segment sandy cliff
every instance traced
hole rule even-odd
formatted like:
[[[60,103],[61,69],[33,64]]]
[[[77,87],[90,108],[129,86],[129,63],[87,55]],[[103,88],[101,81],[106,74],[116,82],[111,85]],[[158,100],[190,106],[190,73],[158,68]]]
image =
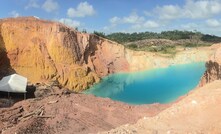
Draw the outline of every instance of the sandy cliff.
[[[179,64],[186,64],[194,62],[206,62],[216,49],[217,48],[211,47],[203,47],[201,48],[192,48],[188,50],[184,50],[179,52],[173,57],[168,57],[160,55],[156,53],[139,51],[126,50],[126,58],[130,66],[130,71],[135,71],[151,69],[156,68],[162,68],[166,67],[170,65]]]
[[[23,17],[19,18],[0,19],[0,26],[0,75],[3,76],[14,72],[26,76],[30,82],[34,83],[44,81],[57,80],[61,85],[77,91],[79,91],[87,88],[94,83],[99,81],[100,78],[112,73],[130,71],[136,71],[155,68],[164,67],[174,64],[180,64],[198,61],[207,61],[208,58],[214,50],[209,48],[203,48],[186,50],[178,53],[175,57],[170,58],[161,56],[154,53],[146,52],[139,52],[126,49],[124,46],[92,34],[81,33],[60,23],[42,20],[32,17]]]
[[[202,86],[206,84],[216,80],[220,80],[221,78],[221,44],[217,44],[213,46],[217,48],[216,52],[212,55],[210,59],[206,64],[207,69],[202,78],[200,84],[200,86]]]
[[[99,80],[99,78],[108,74],[120,71],[124,71],[128,70],[128,64],[124,56],[124,47],[117,44],[93,35],[85,34],[78,32],[59,23],[41,20],[31,17],[26,18],[6,19],[0,20],[0,38],[1,54],[0,65],[2,74],[11,73],[11,71],[6,69],[11,67],[16,72],[25,76],[32,82],[35,82],[51,80],[58,80],[62,85],[75,90],[80,90],[85,89],[90,85]]]

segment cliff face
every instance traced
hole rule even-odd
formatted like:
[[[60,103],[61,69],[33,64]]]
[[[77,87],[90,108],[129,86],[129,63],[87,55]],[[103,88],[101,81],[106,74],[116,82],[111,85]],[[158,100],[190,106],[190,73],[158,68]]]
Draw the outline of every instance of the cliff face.
[[[166,67],[172,64],[181,64],[199,61],[207,61],[209,56],[215,50],[210,50],[206,48],[193,49],[177,53],[175,57],[171,58],[161,56],[157,54],[148,52],[138,52],[130,50],[124,48],[124,46],[92,34],[81,33],[60,23],[42,20],[32,17],[23,17],[21,18],[0,19],[0,77],[16,72],[17,73],[27,77],[29,81],[33,83],[45,81],[56,80],[63,86],[67,87],[76,91],[79,91],[87,88],[94,83],[99,81],[103,77],[112,73],[130,71],[137,71],[162,67]]]
[[[7,58],[7,53],[5,48],[2,36],[1,36],[0,37],[0,80],[3,76],[8,75],[14,72],[14,71],[11,66],[10,63],[10,61],[8,57]],[[0,32],[0,36],[1,34]]]
[[[186,64],[196,62],[205,62],[209,60],[210,56],[214,53],[215,49],[216,48],[208,47],[203,47],[201,48],[191,48],[190,50],[186,50],[178,52],[174,57],[168,57],[162,56],[156,53],[146,52],[141,51],[137,51],[127,50],[126,53],[126,58],[130,66],[130,71],[137,71],[151,69],[158,68],[162,68],[167,67],[171,65],[178,64]]]
[[[30,17],[28,18],[4,19],[0,21],[0,72],[2,75],[10,73],[13,69],[17,73],[25,76],[33,83],[42,81],[57,80],[60,84],[76,91],[85,89],[90,85],[99,80],[99,78],[108,74],[111,73],[128,70],[128,64],[124,56],[124,47],[93,35],[80,33],[59,23],[51,22]]]
[[[202,78],[200,82],[199,86],[202,86],[206,84],[216,80],[220,80],[221,78],[221,48],[220,46],[221,44],[217,44],[217,46],[218,48],[214,54],[214,55],[211,56],[210,60],[206,63],[206,67],[207,69]]]

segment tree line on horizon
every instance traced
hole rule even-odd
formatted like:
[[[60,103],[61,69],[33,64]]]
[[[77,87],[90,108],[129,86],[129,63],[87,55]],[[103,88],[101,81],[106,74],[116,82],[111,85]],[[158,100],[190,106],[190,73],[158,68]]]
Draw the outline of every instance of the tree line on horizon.
[[[221,42],[221,37],[213,35],[205,34],[202,33],[197,31],[184,31],[174,30],[172,31],[164,31],[160,33],[152,32],[142,32],[136,33],[138,32],[131,33],[127,33],[119,32],[113,33],[106,35],[102,32],[94,31],[94,35],[95,34],[104,38],[106,38],[116,42],[124,44],[125,43],[137,41],[147,39],[166,39],[173,40],[190,39],[199,39],[199,40],[211,43],[216,43]]]

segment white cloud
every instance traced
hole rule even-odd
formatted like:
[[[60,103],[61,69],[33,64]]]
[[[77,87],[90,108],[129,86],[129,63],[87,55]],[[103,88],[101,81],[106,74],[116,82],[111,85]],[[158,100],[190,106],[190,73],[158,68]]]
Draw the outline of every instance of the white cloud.
[[[70,17],[82,17],[89,16],[93,16],[96,12],[93,7],[92,5],[91,5],[87,2],[82,2],[75,8],[69,8],[67,12],[67,15]]]
[[[115,16],[115,17],[112,18],[108,21],[112,24],[116,24],[120,23],[121,19],[121,18]]]
[[[148,11],[144,11],[143,13],[147,16],[153,16],[153,14],[152,13]]]
[[[122,19],[123,23],[128,23],[132,24],[141,23],[145,20],[144,17],[138,16],[136,12],[132,12],[129,16],[125,17]]]
[[[213,18],[220,18],[221,10],[221,0],[184,0],[184,4],[168,4],[160,6],[155,7],[153,10],[147,10],[142,13],[146,16],[141,16],[135,12],[133,12],[130,14],[126,16],[118,17],[120,16],[115,16],[109,20],[109,21],[111,25],[103,28],[104,30],[113,31],[125,30],[125,26],[127,31],[145,31],[149,30],[154,31],[158,31],[171,29],[172,30],[176,29],[181,30],[196,30],[201,31],[207,33],[207,31],[211,33],[217,31],[221,28],[221,19],[210,19]],[[119,25],[124,25],[122,24],[127,24],[122,27]]]
[[[171,19],[178,18],[182,16],[182,10],[179,6],[175,5],[166,5],[162,7],[157,7],[155,10],[155,11],[159,16],[159,18],[164,19]]]
[[[121,17],[116,17],[116,16],[110,19],[109,21],[112,25],[121,24],[136,24],[143,23],[145,20],[145,18],[141,16],[137,15],[137,13],[136,12],[132,12],[129,16],[124,17],[120,18]]]
[[[151,29],[152,29],[160,27],[160,23],[159,25],[156,21],[150,20],[148,20],[144,23],[136,24],[131,26],[132,29],[135,30],[148,29],[146,28]]]
[[[59,5],[56,1],[52,0],[46,0],[42,6],[43,9],[48,12],[52,12],[58,10],[59,6]]]
[[[160,26],[157,22],[150,20],[149,20],[145,22],[144,25],[145,28],[156,28]]]
[[[20,16],[20,14],[18,12],[14,10],[15,11],[11,11],[9,14],[13,17],[15,18]]]
[[[134,24],[136,25],[132,25],[131,28],[135,30],[138,30],[142,28],[142,25],[138,24]]]
[[[111,29],[107,26],[104,26],[103,29],[105,31],[107,31]]]
[[[126,24],[130,24],[131,26],[130,25],[129,29],[135,31],[133,30],[137,30],[148,29],[146,28],[152,29],[160,27],[161,25],[157,22],[153,20],[144,20],[146,19],[142,16],[139,16],[136,12],[132,12],[130,15],[123,17],[118,17],[116,16],[108,20],[111,24],[112,25],[108,26],[103,27],[103,30],[109,31],[116,27],[117,25]]]
[[[221,26],[221,22],[215,19],[208,19],[207,21],[206,19],[206,24],[210,27],[217,27]]]
[[[185,2],[184,6],[172,5],[166,5],[159,7],[159,6],[155,8],[154,12],[158,15],[160,19],[169,19],[186,18],[197,19],[204,18],[208,18],[218,14],[221,13],[221,2],[220,4],[219,0],[186,0],[186,4]]]
[[[25,7],[26,10],[30,8],[39,8],[41,6],[36,2],[39,0],[29,0],[28,6],[27,4]]]
[[[77,21],[67,18],[63,18],[58,21],[60,22],[71,27],[78,27],[82,24],[78,21]]]
[[[181,25],[181,27],[182,29],[191,30],[197,29],[199,27],[199,23],[198,25],[194,23],[189,23]]]
[[[210,17],[214,15],[219,14],[221,11],[221,3],[216,0],[198,0],[200,1],[187,0],[187,2],[185,6],[184,7],[186,17],[190,16],[192,18],[205,18]]]

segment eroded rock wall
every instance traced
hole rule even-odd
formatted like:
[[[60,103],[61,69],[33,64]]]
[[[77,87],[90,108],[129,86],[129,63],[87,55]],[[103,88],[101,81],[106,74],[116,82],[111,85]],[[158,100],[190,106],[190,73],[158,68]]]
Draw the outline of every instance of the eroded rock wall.
[[[10,64],[10,60],[7,55],[7,51],[6,50],[4,41],[2,36],[1,35],[1,29],[0,32],[0,80],[3,76],[8,75],[12,73],[14,73],[14,71],[11,66]],[[0,26],[1,28],[1,24]]]
[[[90,35],[89,44],[90,42],[90,44],[86,50],[84,57],[85,59],[85,63],[89,66],[92,71],[96,72],[97,75],[101,77],[105,76],[112,73],[124,71],[129,71],[129,64],[126,58],[125,57],[125,47],[122,45],[110,41],[106,39],[102,39],[99,37],[95,35]]]
[[[0,75],[4,76],[14,72],[26,76],[31,83],[42,82],[56,80],[62,85],[76,91],[79,91],[87,88],[91,85],[98,81],[103,77],[113,73],[120,72],[137,71],[162,67],[166,67],[172,64],[181,64],[200,61],[206,61],[213,50],[204,49],[193,49],[177,53],[175,57],[170,58],[161,56],[157,54],[148,52],[139,52],[126,49],[124,46],[92,34],[81,33],[60,23],[42,20],[32,17],[23,17],[19,18],[0,19]]]
[[[221,78],[221,44],[217,44],[216,46],[217,48],[216,52],[211,56],[210,60],[206,63],[206,67],[207,69],[202,78],[201,79],[199,86],[203,86],[208,83],[212,82],[216,80],[220,80]]]
[[[33,17],[28,17],[26,18],[6,19],[0,20],[0,28],[1,64],[0,63],[1,71],[6,70],[2,67],[9,64],[14,69],[16,73],[26,76],[30,82],[34,83],[43,81],[56,80],[62,85],[74,90],[77,91],[85,89],[89,86],[98,81],[100,77],[105,76],[110,73],[128,70],[128,63],[122,56],[124,53],[124,47],[120,46],[116,43],[112,43],[107,40],[101,38],[94,35],[84,34],[67,27],[59,23],[41,20]]]

